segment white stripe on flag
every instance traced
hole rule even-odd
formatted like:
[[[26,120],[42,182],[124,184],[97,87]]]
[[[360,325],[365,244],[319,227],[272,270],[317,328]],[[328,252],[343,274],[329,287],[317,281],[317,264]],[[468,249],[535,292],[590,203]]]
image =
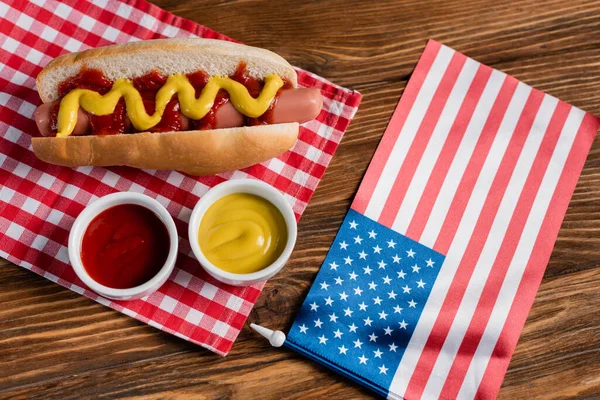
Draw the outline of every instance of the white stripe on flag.
[[[446,338],[423,393],[423,398],[437,398],[441,391],[473,315],[493,264],[500,249],[527,178],[535,160],[541,143],[545,135],[549,123],[558,102],[557,98],[545,95],[528,135],[503,196],[483,248],[479,256],[463,298],[458,309]],[[520,259],[521,264],[526,265],[528,259]],[[483,214],[482,218],[489,218]]]
[[[493,142],[488,155],[477,178],[475,186],[446,257],[423,311],[392,381],[390,390],[403,396],[405,392],[435,322],[440,313],[441,308],[447,293],[478,220],[492,183],[529,95],[531,88],[523,83],[519,82]],[[443,221],[449,205],[438,206],[438,204],[450,202],[454,196],[455,187],[451,193],[443,193],[448,181],[460,181],[467,163],[462,158],[457,156],[453,161],[450,171],[444,182],[442,189],[433,209],[446,208],[443,216],[433,212],[428,222],[426,231],[436,216]],[[435,234],[429,233],[428,237],[435,239],[429,243],[421,240],[422,244],[432,248],[442,223],[440,223]],[[489,84],[498,79],[492,75]],[[463,142],[473,138],[465,136]],[[485,120],[480,126],[480,131],[485,124]],[[465,166],[454,167],[459,163]],[[456,175],[456,168],[460,173]]]
[[[455,52],[446,46],[442,45],[422,86],[410,112],[395,144],[388,160],[379,178],[364,215],[374,220],[378,220],[395,181],[398,173],[434,95]]]
[[[538,235],[561,174],[582,121],[585,114],[582,110],[573,107],[568,116],[533,204],[521,237],[498,296],[501,301],[496,302],[481,340],[468,369],[458,396],[459,399],[473,398],[480,383],[505,322],[511,307],[522,277]]]
[[[408,228],[436,162],[447,138],[449,132],[458,113],[480,64],[472,59],[467,58],[441,114],[439,119],[424,152],[399,210],[392,228],[397,232],[404,234]]]
[[[459,184],[464,173],[496,99],[507,75],[494,69],[476,107],[475,111],[454,158],[443,183],[425,228],[419,241],[426,246],[433,248],[444,221],[446,215],[454,197]],[[523,87],[520,93],[524,93],[525,88]],[[518,103],[512,106],[517,107]],[[512,111],[509,107],[508,112]]]

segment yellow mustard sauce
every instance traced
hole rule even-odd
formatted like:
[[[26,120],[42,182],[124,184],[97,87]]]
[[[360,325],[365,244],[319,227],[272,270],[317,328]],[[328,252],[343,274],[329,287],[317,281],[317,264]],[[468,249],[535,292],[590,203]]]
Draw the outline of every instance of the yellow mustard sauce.
[[[200,223],[198,234],[199,245],[203,253],[210,262],[222,270],[240,274],[256,272],[272,264],[282,253],[287,241],[287,226],[283,216],[277,207],[264,198],[249,193],[234,193],[226,196],[218,200],[208,208]]]
[[[61,101],[57,119],[57,137],[69,136],[74,130],[77,120],[77,114],[79,107],[92,114],[100,116],[112,114],[119,100],[124,96],[127,114],[136,129],[142,131],[147,130],[159,123],[166,107],[173,95],[177,94],[181,110],[186,117],[197,120],[201,119],[209,112],[220,89],[226,90],[229,94],[231,102],[240,113],[252,118],[257,118],[266,112],[278,91],[283,85],[283,81],[277,74],[270,74],[265,77],[265,84],[258,98],[253,98],[244,85],[228,77],[214,76],[210,78],[198,98],[195,98],[195,89],[184,74],[176,74],[168,77],[167,82],[157,93],[155,111],[151,116],[147,114],[140,94],[131,81],[126,79],[120,79],[115,82],[109,92],[103,95],[88,89],[75,89],[69,92]]]

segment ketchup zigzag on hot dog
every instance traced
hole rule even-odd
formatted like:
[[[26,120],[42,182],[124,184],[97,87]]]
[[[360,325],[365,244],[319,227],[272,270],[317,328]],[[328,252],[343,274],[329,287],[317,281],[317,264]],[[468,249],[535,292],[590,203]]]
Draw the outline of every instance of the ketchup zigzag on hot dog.
[[[300,123],[314,119],[322,109],[322,98],[318,89],[297,88],[297,76],[290,64],[281,57],[269,51],[233,43],[207,39],[163,39],[115,45],[60,56],[48,64],[37,77],[37,87],[43,103],[36,111],[34,116],[42,137],[32,138],[34,152],[41,159],[50,163],[67,166],[101,166],[124,165],[140,168],[180,170],[194,175],[207,175],[246,167],[274,157],[291,148],[297,138]]]

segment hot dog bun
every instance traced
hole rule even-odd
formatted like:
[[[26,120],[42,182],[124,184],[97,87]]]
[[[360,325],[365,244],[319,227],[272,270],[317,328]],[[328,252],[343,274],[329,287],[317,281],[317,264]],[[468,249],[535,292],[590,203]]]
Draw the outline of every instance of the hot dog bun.
[[[144,133],[101,136],[43,137],[32,138],[33,149],[38,158],[46,162],[58,165],[73,167],[80,166],[107,166],[124,165],[138,168],[178,170],[193,175],[209,175],[246,167],[274,157],[286,151],[295,143],[299,127],[298,123],[280,124],[198,131],[190,131],[159,133]]]
[[[142,133],[101,136],[77,136],[32,138],[33,149],[37,157],[49,163],[66,166],[104,166],[123,165],[139,168],[177,170],[194,175],[208,175],[243,168],[272,158],[291,148],[298,137],[299,123],[278,124],[199,131],[188,131],[157,133]],[[122,78],[132,79],[146,74],[154,70],[163,75],[203,71],[209,75],[227,76],[233,74],[240,62],[246,63],[247,74],[261,80],[267,75],[273,73],[290,82],[293,88],[297,87],[297,76],[290,64],[280,56],[267,50],[219,40],[178,38],[143,41],[116,45],[63,55],[50,62],[39,74],[36,81],[39,94],[44,103],[59,99],[58,84],[78,74],[82,68],[99,69],[112,81]]]

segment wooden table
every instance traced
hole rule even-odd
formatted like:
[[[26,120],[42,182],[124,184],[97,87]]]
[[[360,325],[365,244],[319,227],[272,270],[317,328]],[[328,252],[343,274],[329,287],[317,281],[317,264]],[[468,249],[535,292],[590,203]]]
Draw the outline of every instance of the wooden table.
[[[327,2],[271,1],[195,1],[157,0],[160,6],[252,45],[273,49],[296,65],[319,74],[339,84],[361,91],[365,98],[300,224],[298,245],[287,268],[267,284],[248,320],[288,329],[339,226],[395,106],[428,37],[436,39],[484,63],[508,73],[529,84],[600,116],[600,5],[598,1],[562,0],[463,1],[459,2],[410,0],[384,2],[339,0]],[[2,260],[0,280],[0,397],[132,397],[155,398],[195,396],[205,398],[365,398],[371,393],[288,350],[275,350],[246,327],[226,359],[117,313]],[[499,396],[503,399],[600,397],[600,143],[597,139],[572,200],[538,296],[530,314]]]

